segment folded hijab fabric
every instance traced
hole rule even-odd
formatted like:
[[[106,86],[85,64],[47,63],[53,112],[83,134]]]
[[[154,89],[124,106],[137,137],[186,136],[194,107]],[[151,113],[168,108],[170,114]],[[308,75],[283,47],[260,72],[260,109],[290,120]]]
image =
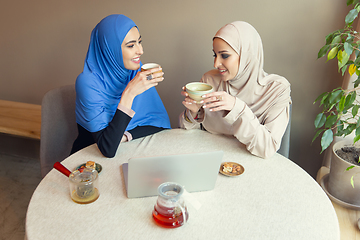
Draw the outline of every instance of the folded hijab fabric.
[[[107,17],[100,21],[92,31],[87,55],[85,61],[83,72],[78,77],[76,81],[76,90],[77,94],[76,101],[76,122],[90,132],[96,132],[106,128],[113,117],[115,113],[123,91],[127,85],[135,76],[140,69],[136,70],[129,70],[124,67],[122,53],[121,45],[128,32],[134,27],[137,27],[133,21],[126,16],[114,14]],[[127,127],[126,131],[133,129],[138,126],[152,126],[166,128],[170,128],[170,123],[168,115],[164,106],[155,88],[154,86],[136,97],[133,102],[132,109],[136,113],[131,120]]]
[[[263,48],[260,36],[253,26],[243,21],[237,21],[224,26],[216,33],[214,38],[220,38],[230,45],[240,57],[240,62],[238,72],[234,79],[226,81],[222,81],[218,70],[212,70],[203,75],[202,81],[211,84],[215,89],[215,91],[224,91],[236,97],[235,107],[229,112],[221,111],[215,112],[211,112],[206,109],[202,124],[206,130],[213,133],[226,134],[235,136],[241,143],[245,144],[248,150],[255,155],[263,157],[268,157],[274,154],[280,147],[282,137],[286,129],[289,119],[289,108],[291,103],[290,90],[290,84],[285,78],[275,74],[267,74],[263,69]],[[183,128],[194,128],[196,124],[193,125],[179,118]],[[188,112],[187,116],[192,122],[196,122]]]

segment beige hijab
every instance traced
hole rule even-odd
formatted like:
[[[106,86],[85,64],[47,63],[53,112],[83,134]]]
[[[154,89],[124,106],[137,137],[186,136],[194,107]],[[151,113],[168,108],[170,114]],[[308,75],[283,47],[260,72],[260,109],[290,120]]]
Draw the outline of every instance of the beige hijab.
[[[216,34],[214,38],[220,38],[229,44],[240,56],[240,62],[238,72],[234,79],[225,82],[221,81],[217,91],[225,91],[242,100],[251,108],[253,112],[263,113],[276,102],[281,107],[287,106],[291,102],[289,94],[282,99],[279,99],[285,89],[289,87],[289,82],[283,77],[273,74],[268,74],[263,70],[264,60],[262,42],[260,36],[254,27],[245,22],[240,21],[236,21],[222,27]]]

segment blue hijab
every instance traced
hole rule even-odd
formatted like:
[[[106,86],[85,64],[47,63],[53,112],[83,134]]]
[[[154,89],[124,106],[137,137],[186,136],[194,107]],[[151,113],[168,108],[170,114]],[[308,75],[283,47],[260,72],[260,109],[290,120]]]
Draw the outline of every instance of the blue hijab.
[[[122,53],[121,45],[128,32],[134,27],[137,27],[133,21],[124,15],[110,15],[99,22],[92,32],[83,71],[76,79],[76,122],[90,132],[96,132],[106,128],[113,117],[115,113],[123,91],[127,85],[135,76],[140,69],[136,70],[129,70],[124,67]],[[170,128],[170,123],[168,115],[164,106],[155,88],[155,86],[136,96],[133,102],[132,109],[136,113],[126,128],[127,131],[139,126],[153,126],[166,128]]]

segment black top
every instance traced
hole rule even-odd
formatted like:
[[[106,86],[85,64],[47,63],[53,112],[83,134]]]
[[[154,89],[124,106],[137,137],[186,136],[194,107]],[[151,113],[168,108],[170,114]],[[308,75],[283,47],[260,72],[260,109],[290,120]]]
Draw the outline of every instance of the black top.
[[[77,124],[79,134],[76,140],[74,141],[71,153],[72,154],[92,144],[96,143],[99,149],[104,156],[110,158],[114,157],[126,129],[131,119],[131,117],[122,111],[117,109],[115,114],[112,120],[107,127],[97,132],[90,132],[81,126],[82,125]],[[162,128],[151,126],[139,126],[129,131],[133,139],[139,138],[156,133],[165,129]]]

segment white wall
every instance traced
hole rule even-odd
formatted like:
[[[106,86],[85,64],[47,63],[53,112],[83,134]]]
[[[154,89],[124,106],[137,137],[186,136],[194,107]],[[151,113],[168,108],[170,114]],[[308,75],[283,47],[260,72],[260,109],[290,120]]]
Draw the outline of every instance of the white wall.
[[[91,30],[104,17],[113,13],[122,13],[132,18],[139,27],[143,39],[144,53],[142,62],[156,62],[161,64],[165,73],[165,81],[157,87],[170,116],[172,126],[177,128],[177,118],[182,109],[180,90],[187,82],[200,80],[203,73],[213,68],[212,47],[212,38],[218,29],[227,23],[237,20],[247,21],[255,27],[262,37],[265,54],[265,70],[270,73],[275,73],[285,76],[292,85],[293,113],[292,120],[291,153],[290,158],[314,176],[321,162],[319,140],[311,146],[311,141],[314,134],[313,121],[318,110],[317,106],[313,104],[314,99],[321,93],[335,85],[341,85],[341,78],[337,72],[335,63],[325,63],[325,59],[317,60],[317,53],[324,43],[324,36],[343,25],[345,15],[349,9],[343,1],[333,0],[304,0],[300,1],[278,0],[270,1],[266,0],[252,1],[240,0],[204,1],[184,0],[180,1],[164,0],[142,1],[106,0],[98,1],[82,0],[42,1],[38,0],[30,1],[12,0],[14,1],[2,1],[0,28],[1,32],[0,43],[0,99],[12,100],[40,104],[43,95],[52,88],[73,83],[82,69]]]

